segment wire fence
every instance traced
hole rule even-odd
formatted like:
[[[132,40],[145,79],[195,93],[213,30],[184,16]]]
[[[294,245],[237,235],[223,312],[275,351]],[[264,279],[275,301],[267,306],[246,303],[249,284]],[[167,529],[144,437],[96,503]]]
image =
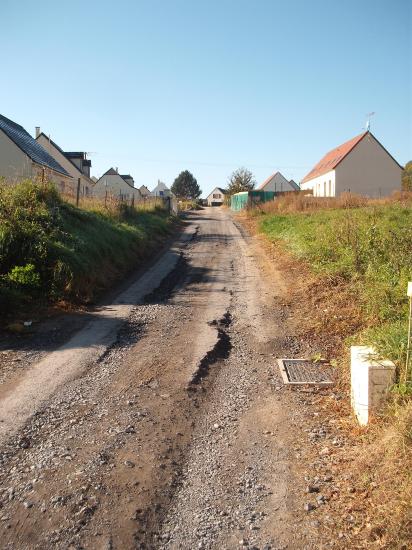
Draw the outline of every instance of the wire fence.
[[[132,208],[138,211],[153,211],[162,209],[172,215],[176,215],[180,212],[179,204],[174,196],[168,196],[164,197],[158,196],[149,196],[138,198],[134,197],[115,196],[109,193],[102,197],[91,195],[76,194],[69,192],[61,192],[60,194],[64,200],[82,209],[112,213],[118,212],[126,207]]]

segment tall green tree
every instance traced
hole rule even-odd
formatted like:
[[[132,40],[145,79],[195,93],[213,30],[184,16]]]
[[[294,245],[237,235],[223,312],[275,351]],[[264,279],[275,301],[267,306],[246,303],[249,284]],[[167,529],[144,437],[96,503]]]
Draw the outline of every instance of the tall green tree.
[[[227,194],[230,196],[236,193],[244,191],[249,191],[253,189],[256,185],[256,181],[251,171],[250,171],[243,167],[241,167],[234,171],[230,176],[228,182],[227,190]]]
[[[202,192],[196,180],[189,170],[185,170],[180,173],[176,178],[171,186],[171,190],[175,196],[181,199],[194,200],[200,197]]]
[[[407,191],[412,191],[412,161],[409,161],[405,166],[402,175],[402,190]]]

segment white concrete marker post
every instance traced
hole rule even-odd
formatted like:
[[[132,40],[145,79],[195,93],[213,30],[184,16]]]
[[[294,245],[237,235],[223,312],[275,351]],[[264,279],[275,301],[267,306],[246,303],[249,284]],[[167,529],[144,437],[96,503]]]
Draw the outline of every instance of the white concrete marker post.
[[[407,352],[405,368],[405,378],[404,380],[405,384],[409,382],[408,378],[410,365],[410,360],[412,344],[412,281],[409,281],[407,289],[407,295],[409,298],[409,312],[408,331],[407,348]]]
[[[366,346],[351,346],[351,404],[360,425],[366,425],[370,419],[371,413],[377,413],[381,410],[386,398],[387,393],[395,378],[395,366],[393,362],[388,360],[380,360],[376,359],[376,352],[373,348]]]

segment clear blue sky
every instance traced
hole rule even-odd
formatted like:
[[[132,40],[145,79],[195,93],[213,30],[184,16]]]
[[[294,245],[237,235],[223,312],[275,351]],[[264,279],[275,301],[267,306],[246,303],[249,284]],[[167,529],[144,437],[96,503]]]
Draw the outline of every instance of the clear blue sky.
[[[412,0],[94,0],[0,0],[0,56],[1,64],[0,113],[23,125],[32,134],[37,124],[64,149],[92,151],[92,174],[99,176],[111,166],[134,176],[136,184],[153,188],[159,178],[170,185],[181,170],[192,170],[205,194],[215,186],[224,186],[231,171],[242,165],[252,170],[259,183],[277,169],[289,178],[301,179],[326,151],[363,131],[366,112],[375,111],[371,129],[401,164],[412,158]]]

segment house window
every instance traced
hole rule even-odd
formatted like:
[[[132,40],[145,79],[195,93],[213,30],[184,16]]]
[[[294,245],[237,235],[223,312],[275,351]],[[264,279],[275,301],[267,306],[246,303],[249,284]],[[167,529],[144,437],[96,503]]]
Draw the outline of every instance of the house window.
[[[329,182],[329,194],[328,194],[331,198],[332,194],[332,183],[330,179]]]
[[[159,196],[163,196],[164,194],[164,192],[163,191],[159,191]]]
[[[221,197],[221,195],[219,194],[213,194],[213,198],[218,199],[222,198]]]

